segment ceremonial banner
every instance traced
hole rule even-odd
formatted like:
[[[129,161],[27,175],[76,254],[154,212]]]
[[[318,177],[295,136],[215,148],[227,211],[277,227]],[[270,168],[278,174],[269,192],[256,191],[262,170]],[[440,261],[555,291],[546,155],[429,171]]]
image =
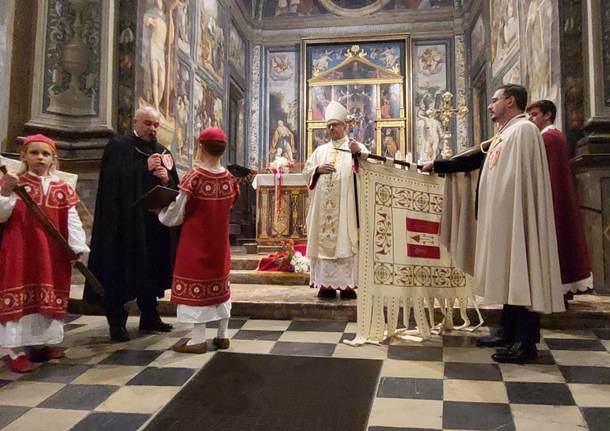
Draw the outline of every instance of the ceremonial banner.
[[[445,329],[453,328],[452,317],[455,300],[459,301],[464,327],[471,325],[466,316],[466,307],[469,299],[473,299],[471,289],[471,277],[456,267],[446,248],[441,243],[440,230],[444,191],[444,179],[436,176],[426,175],[394,167],[390,160],[386,165],[363,160],[360,171],[359,198],[360,222],[358,310],[358,335],[352,344],[360,344],[366,340],[370,342],[381,342],[385,337],[409,332],[397,330],[399,312],[402,307],[404,325],[408,330],[411,309],[414,315],[418,334],[422,339],[428,338],[435,327],[434,316],[435,303],[439,305],[444,317],[442,324]],[[387,306],[387,319],[383,308]],[[426,317],[426,304],[429,312]]]

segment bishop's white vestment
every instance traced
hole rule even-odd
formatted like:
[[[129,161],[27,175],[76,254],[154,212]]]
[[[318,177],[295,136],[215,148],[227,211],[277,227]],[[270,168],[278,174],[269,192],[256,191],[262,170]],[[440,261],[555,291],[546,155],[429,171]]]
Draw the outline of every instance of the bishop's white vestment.
[[[357,269],[358,235],[356,212],[355,190],[353,176],[353,158],[349,148],[349,139],[347,136],[340,140],[327,143],[316,148],[305,164],[303,173],[307,178],[310,190],[310,198],[307,219],[307,256],[310,260],[310,285],[316,288],[320,287],[342,289],[357,287]],[[327,174],[315,174],[316,168],[324,163],[334,163],[337,172]],[[361,153],[368,153],[367,149],[360,143]]]

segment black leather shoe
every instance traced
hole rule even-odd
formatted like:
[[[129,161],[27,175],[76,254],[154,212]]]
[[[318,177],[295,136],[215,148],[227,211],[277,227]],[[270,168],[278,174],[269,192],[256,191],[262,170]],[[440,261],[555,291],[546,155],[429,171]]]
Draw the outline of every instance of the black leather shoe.
[[[520,342],[516,342],[509,348],[503,351],[500,351],[492,355],[492,359],[497,362],[504,363],[524,364],[525,363],[531,362],[537,359],[537,351],[535,345],[525,345]]]
[[[124,326],[110,326],[110,337],[112,342],[126,342],[130,340],[129,334]]]
[[[150,319],[140,317],[139,330],[142,332],[169,332],[173,329],[173,325],[168,323],[164,323],[158,315],[156,318]]]
[[[336,290],[332,289],[319,289],[317,296],[318,298],[325,299],[336,299]]]
[[[340,299],[343,300],[348,300],[357,299],[357,295],[355,290],[351,289],[347,289],[345,290],[341,290],[340,293]]]
[[[480,337],[476,339],[476,345],[479,347],[505,347],[510,345],[510,342],[504,338],[497,336],[493,336],[491,335],[489,336]]]

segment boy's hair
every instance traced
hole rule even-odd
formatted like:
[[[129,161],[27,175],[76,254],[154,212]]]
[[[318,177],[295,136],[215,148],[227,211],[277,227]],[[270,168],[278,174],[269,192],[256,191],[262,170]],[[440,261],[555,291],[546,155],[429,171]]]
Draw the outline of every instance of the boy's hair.
[[[222,141],[214,141],[210,140],[208,141],[200,141],[199,144],[205,152],[213,156],[219,157],[224,153],[227,145],[227,143]]]
[[[557,109],[554,103],[549,100],[544,99],[535,102],[531,104],[527,107],[527,112],[535,108],[539,109],[542,114],[550,114],[549,120],[554,124],[556,116]]]
[[[222,155],[226,148],[228,139],[227,139],[226,135],[222,129],[215,127],[210,127],[201,131],[199,138],[199,142],[200,148],[210,155],[218,157]]]
[[[518,110],[525,111],[527,104],[527,99],[528,95],[527,90],[523,86],[516,84],[510,84],[510,83],[498,87],[497,90],[503,90],[504,95],[506,98],[510,97],[514,97]]]

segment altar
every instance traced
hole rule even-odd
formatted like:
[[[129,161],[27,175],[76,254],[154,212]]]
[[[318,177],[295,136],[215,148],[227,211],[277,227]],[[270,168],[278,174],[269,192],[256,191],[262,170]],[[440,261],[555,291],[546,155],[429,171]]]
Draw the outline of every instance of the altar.
[[[252,185],[256,190],[256,236],[257,244],[262,245],[278,244],[282,241],[290,239],[297,241],[306,241],[306,218],[309,198],[306,177],[300,173],[288,173],[282,175],[281,187],[274,174],[257,174]]]

